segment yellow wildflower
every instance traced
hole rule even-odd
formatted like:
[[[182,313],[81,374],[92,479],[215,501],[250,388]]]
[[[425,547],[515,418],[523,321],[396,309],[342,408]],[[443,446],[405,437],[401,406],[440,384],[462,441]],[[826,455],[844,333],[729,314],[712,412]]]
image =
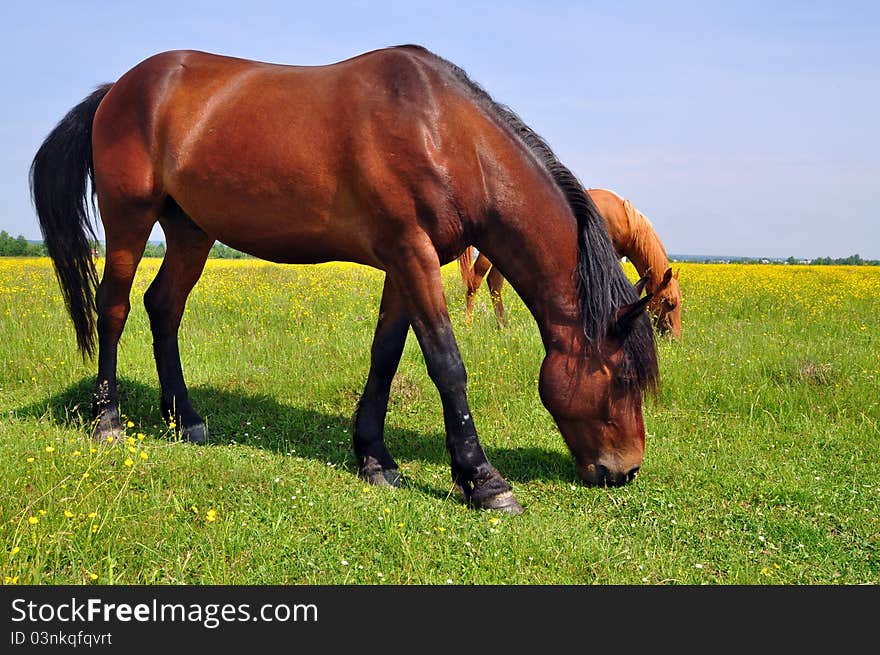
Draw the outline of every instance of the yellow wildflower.
[[[28,521],[31,525],[35,525],[39,522],[39,518],[35,516],[30,516],[29,518],[28,516]]]

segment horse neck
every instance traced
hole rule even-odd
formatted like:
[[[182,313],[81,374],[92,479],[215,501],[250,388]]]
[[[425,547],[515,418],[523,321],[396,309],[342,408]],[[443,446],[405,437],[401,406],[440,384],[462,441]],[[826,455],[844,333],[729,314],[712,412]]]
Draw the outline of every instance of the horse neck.
[[[577,231],[575,220],[560,193],[553,191],[551,199],[530,195],[528,220],[522,220],[523,205],[518,205],[516,214],[504,211],[493,212],[494,217],[482,230],[477,246],[481,252],[485,252],[515,290],[535,319],[547,350],[553,345],[564,342],[572,347],[583,338],[576,283],[577,249]]]
[[[629,227],[628,234],[628,240],[623,253],[629,258],[638,272],[640,277],[649,276],[649,280],[646,290],[650,292],[661,282],[668,265],[668,258],[664,248],[656,233],[645,217],[630,205],[626,210]]]

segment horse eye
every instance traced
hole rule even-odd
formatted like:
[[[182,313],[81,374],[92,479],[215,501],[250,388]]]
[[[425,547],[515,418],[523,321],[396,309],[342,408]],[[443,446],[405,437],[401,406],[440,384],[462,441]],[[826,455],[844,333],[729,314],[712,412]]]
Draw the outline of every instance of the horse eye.
[[[664,299],[663,302],[664,306],[667,310],[671,310],[675,308],[676,306],[676,302],[668,299]]]

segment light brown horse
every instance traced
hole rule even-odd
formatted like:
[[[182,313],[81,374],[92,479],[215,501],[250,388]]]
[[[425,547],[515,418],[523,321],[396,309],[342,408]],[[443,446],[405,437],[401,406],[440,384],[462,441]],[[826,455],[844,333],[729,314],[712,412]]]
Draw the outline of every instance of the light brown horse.
[[[628,257],[644,281],[646,291],[654,296],[647,306],[660,333],[670,333],[675,338],[680,338],[682,297],[676,270],[668,285],[662,287],[664,274],[669,266],[668,257],[664,247],[650,221],[627,200],[612,191],[604,189],[586,189],[604,219],[618,257]],[[473,314],[476,294],[485,278],[489,289],[497,322],[502,326],[506,324],[506,320],[501,292],[505,278],[481,251],[474,261],[473,248],[467,248],[459,258],[459,265],[466,292],[466,320],[470,321]]]
[[[496,103],[458,67],[416,45],[377,50],[326,67],[276,65],[192,51],[165,52],[147,59],[73,108],[43,142],[31,165],[31,195],[83,355],[93,354],[97,326],[96,438],[113,440],[122,434],[117,383],[117,347],[129,312],[132,281],[153,225],[160,223],[167,239],[167,254],[144,298],[153,336],[163,411],[191,442],[209,438],[205,421],[191,405],[179,358],[178,331],[187,297],[200,276],[214,240],[276,263],[309,263],[344,260],[371,266],[386,272],[369,373],[356,413],[353,443],[359,474],[373,484],[397,484],[401,476],[384,440],[384,423],[390,388],[410,326],[414,331],[442,403],[453,479],[474,507],[521,511],[508,483],[486,458],[466,396],[466,372],[454,337],[441,280],[441,265],[458,257],[468,244],[476,244],[496,261],[536,319],[546,351],[538,389],[575,459],[577,473],[589,484],[620,485],[632,479],[642,463],[645,441],[641,395],[656,383],[658,367],[652,328],[644,310],[651,294],[640,299],[619,265],[601,217],[581,185],[546,144],[509,109]],[[87,201],[90,177],[106,235],[106,259],[100,285],[92,257],[94,234]],[[249,344],[222,344],[223,348],[245,349]]]

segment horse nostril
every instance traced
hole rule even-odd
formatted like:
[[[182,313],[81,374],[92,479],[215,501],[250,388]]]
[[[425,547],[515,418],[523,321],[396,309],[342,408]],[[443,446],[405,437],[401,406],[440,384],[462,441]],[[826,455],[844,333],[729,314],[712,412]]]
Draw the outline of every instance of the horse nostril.
[[[640,468],[640,467],[636,466],[626,473],[625,480],[627,482],[629,482],[633,480],[636,476]]]

